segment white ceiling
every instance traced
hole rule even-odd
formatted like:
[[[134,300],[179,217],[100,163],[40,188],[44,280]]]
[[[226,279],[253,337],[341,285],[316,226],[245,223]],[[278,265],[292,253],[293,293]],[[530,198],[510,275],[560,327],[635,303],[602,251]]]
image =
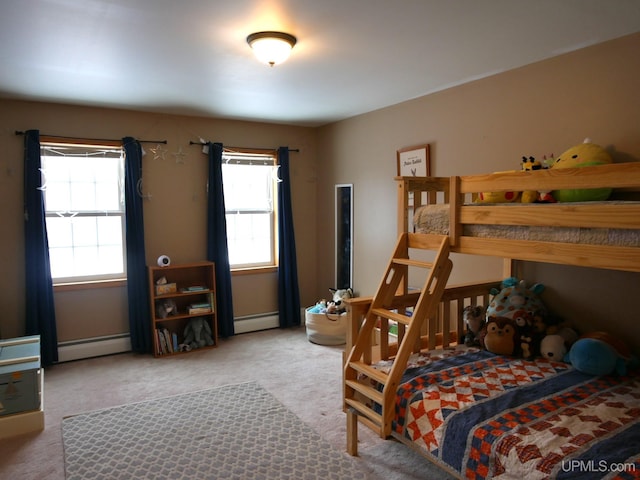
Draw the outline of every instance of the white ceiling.
[[[640,31],[640,0],[0,0],[0,97],[4,97],[164,112],[315,126],[364,113],[621,36]],[[288,62],[272,68],[255,61],[245,39],[248,34],[263,30],[282,30],[299,38]]]

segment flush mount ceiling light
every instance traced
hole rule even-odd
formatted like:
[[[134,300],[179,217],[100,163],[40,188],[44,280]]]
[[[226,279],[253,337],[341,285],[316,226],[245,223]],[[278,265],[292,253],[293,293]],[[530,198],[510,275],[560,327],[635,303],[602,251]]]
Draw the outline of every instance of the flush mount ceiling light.
[[[295,37],[287,33],[271,31],[255,32],[249,35],[246,40],[253,50],[258,60],[271,66],[284,62],[289,56],[291,50],[298,40]]]

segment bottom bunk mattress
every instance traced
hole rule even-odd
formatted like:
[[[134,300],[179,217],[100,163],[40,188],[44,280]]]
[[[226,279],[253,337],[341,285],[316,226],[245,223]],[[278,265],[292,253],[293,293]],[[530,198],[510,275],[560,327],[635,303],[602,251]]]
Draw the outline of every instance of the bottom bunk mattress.
[[[427,353],[412,359],[399,387],[393,426],[393,436],[417,449],[424,455],[463,478],[535,479],[552,478],[640,478],[640,376],[635,372],[627,376],[594,376],[581,373],[568,364],[544,359],[528,360],[496,355],[478,348]],[[381,364],[379,368],[384,369],[389,365]]]

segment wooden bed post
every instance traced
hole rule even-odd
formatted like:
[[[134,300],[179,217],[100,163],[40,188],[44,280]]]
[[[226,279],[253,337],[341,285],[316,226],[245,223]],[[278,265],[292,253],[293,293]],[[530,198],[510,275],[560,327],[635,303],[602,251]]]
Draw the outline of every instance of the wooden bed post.
[[[449,230],[450,246],[453,247],[458,246],[460,237],[462,234],[462,226],[459,220],[460,218],[460,209],[462,200],[460,192],[460,179],[457,175],[450,178],[449,197],[450,207]]]
[[[347,453],[353,456],[357,456],[358,452],[358,416],[349,409],[348,408],[346,414],[347,422]]]
[[[401,177],[396,177],[398,189],[397,194],[397,229],[398,235],[404,232],[408,232],[409,227],[408,210],[408,199],[409,195],[408,188],[408,181]]]
[[[511,259],[507,258],[503,259],[503,278],[507,278],[513,276],[518,276],[514,273],[518,270],[517,269],[516,261]]]

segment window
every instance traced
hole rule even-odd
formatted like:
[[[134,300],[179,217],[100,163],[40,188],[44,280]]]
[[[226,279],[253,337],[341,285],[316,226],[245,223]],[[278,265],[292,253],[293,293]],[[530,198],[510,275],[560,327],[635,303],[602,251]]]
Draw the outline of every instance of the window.
[[[277,181],[277,172],[274,152],[256,151],[234,152],[224,151],[222,169],[225,201],[229,260],[232,268],[245,268],[276,265],[275,244],[276,219],[275,198],[275,188]]]
[[[126,277],[124,226],[124,152],[120,146],[104,146],[52,143],[41,142],[42,171],[51,272],[54,284],[106,280]]]

